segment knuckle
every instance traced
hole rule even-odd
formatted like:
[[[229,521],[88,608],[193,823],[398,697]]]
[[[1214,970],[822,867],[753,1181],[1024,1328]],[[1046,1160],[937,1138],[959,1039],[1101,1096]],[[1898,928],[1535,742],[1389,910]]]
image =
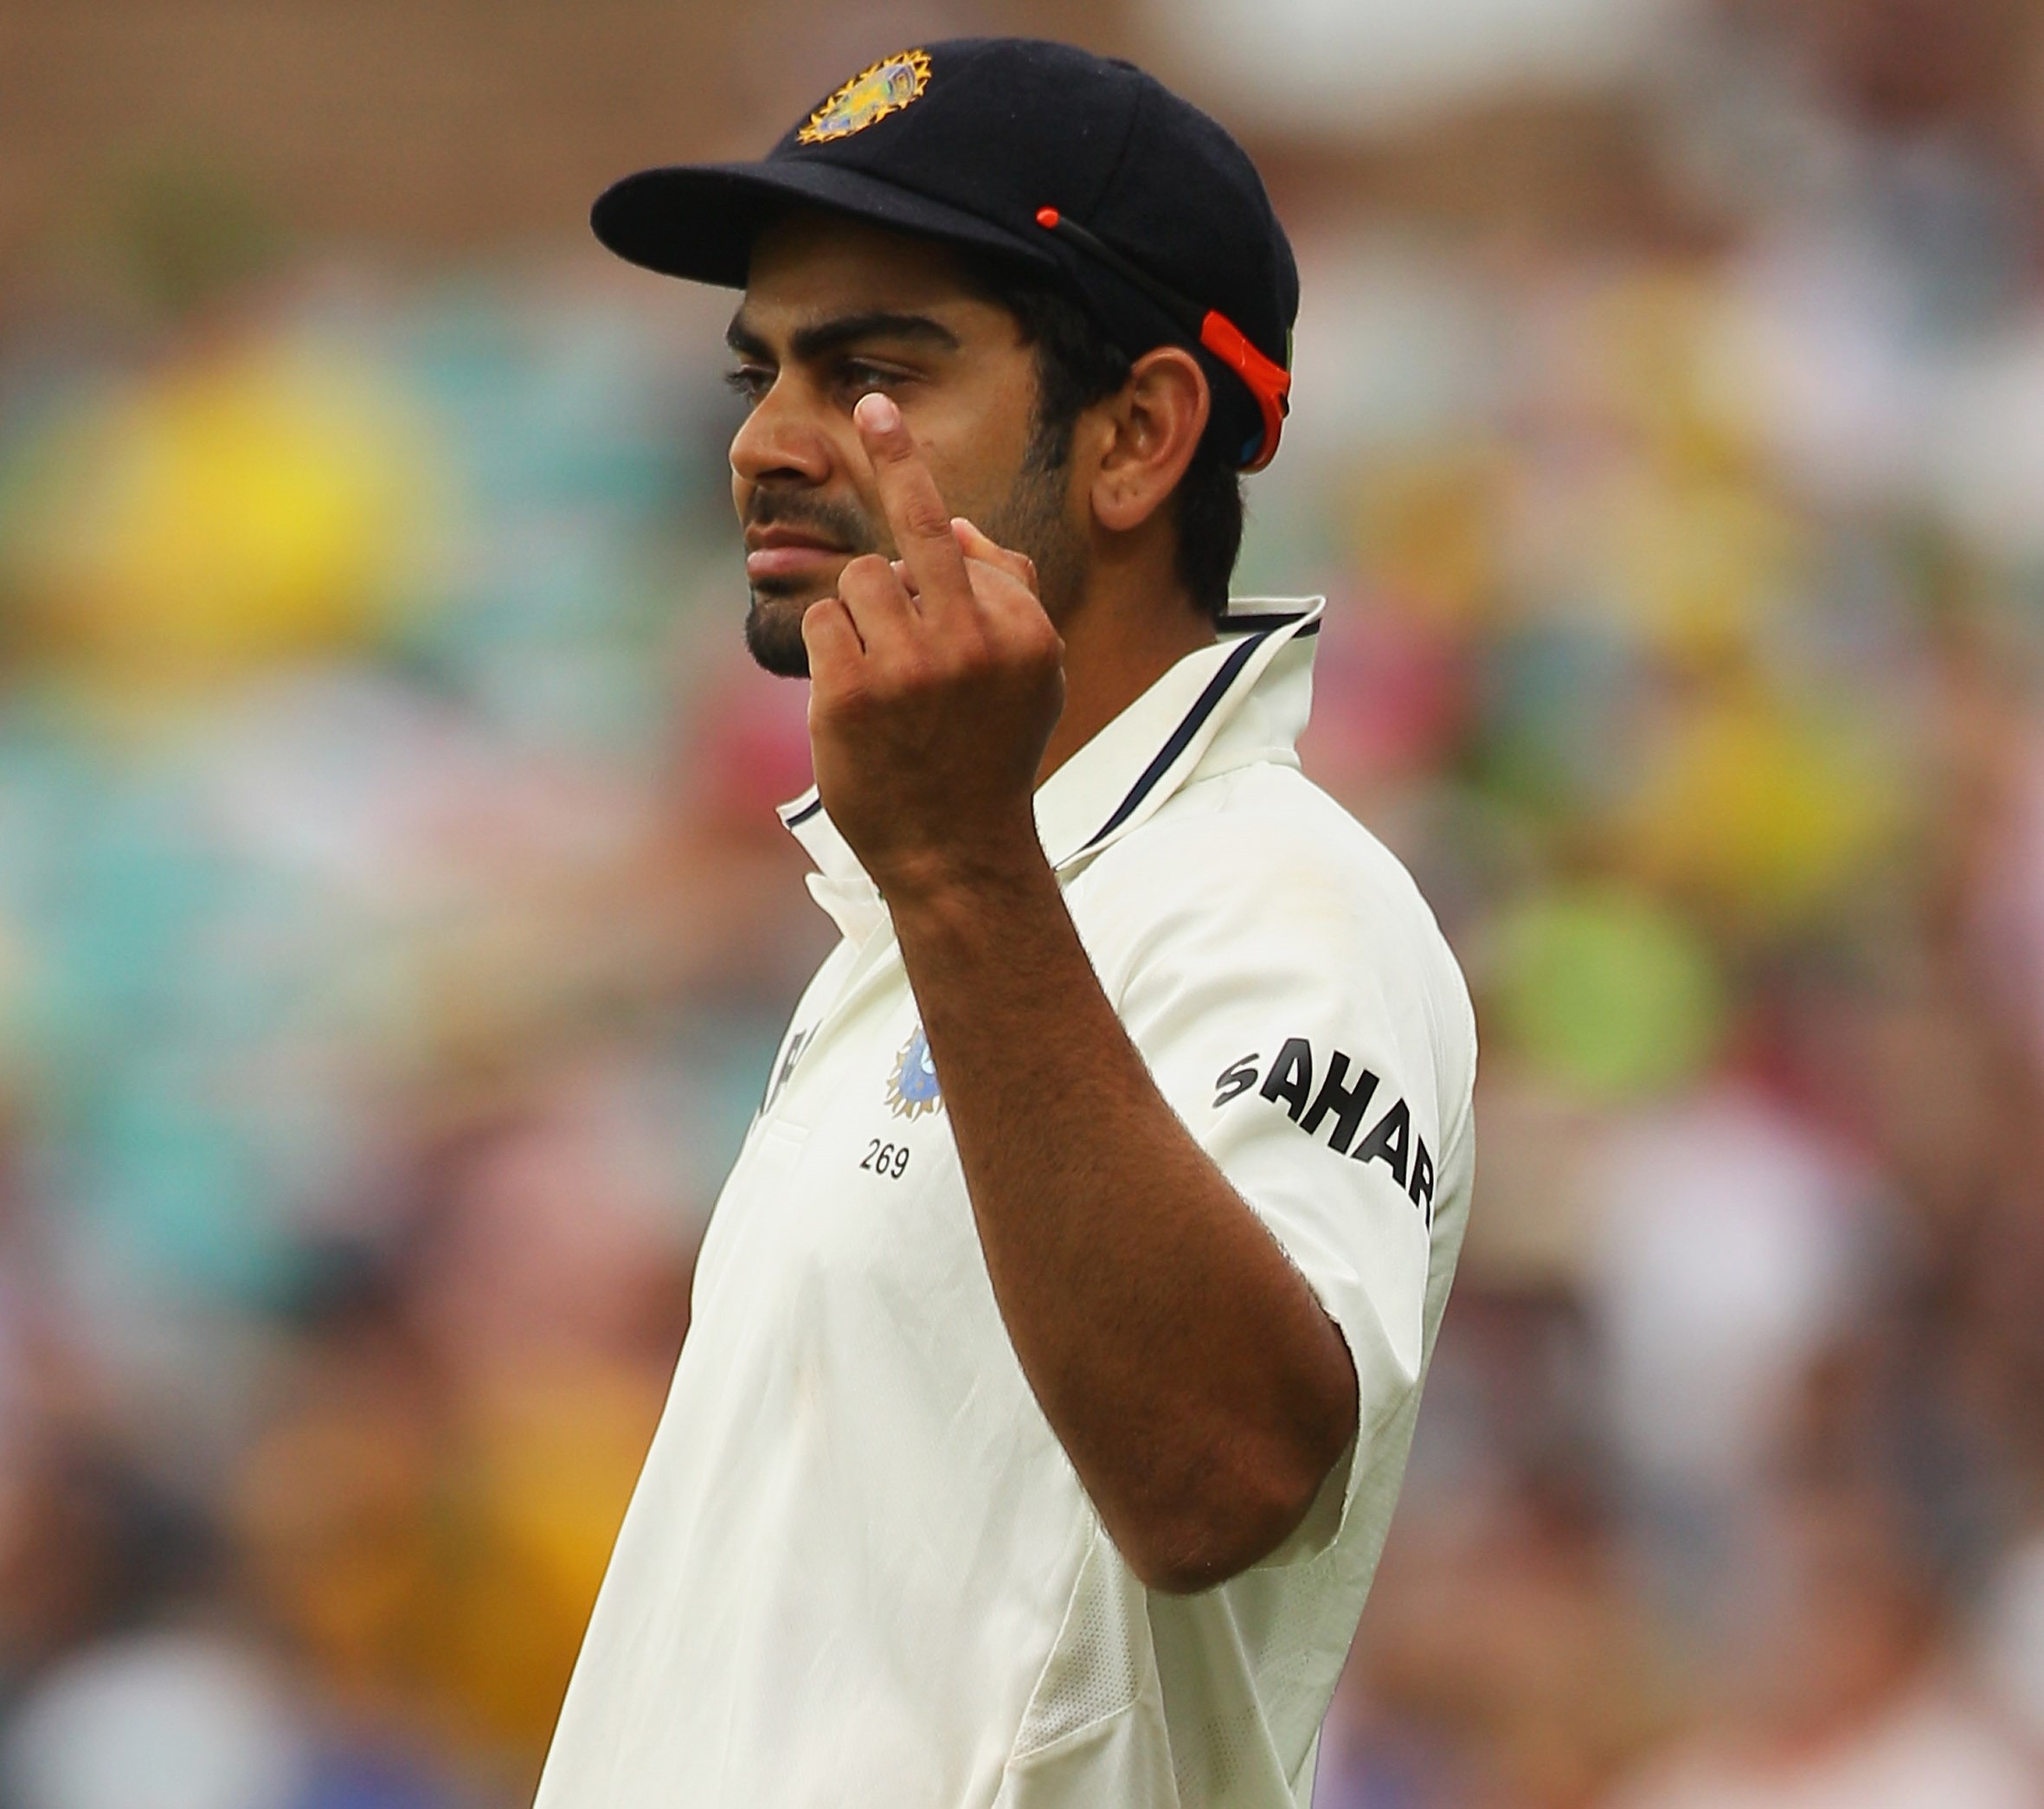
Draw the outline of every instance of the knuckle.
[[[939,504],[928,496],[919,495],[911,498],[903,505],[900,519],[902,529],[908,537],[918,540],[929,540],[939,538],[950,538],[949,519]]]
[[[841,593],[849,589],[868,590],[877,583],[892,577],[890,563],[882,555],[869,553],[854,557],[841,570],[839,587]]]

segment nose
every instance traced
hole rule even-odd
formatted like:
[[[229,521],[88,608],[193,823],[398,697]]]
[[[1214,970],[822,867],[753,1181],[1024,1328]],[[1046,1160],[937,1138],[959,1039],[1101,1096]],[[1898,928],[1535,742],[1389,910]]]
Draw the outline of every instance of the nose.
[[[829,440],[813,410],[803,401],[802,388],[784,372],[757,401],[735,435],[729,453],[736,487],[746,488],[775,482],[817,485],[827,480],[832,462]]]

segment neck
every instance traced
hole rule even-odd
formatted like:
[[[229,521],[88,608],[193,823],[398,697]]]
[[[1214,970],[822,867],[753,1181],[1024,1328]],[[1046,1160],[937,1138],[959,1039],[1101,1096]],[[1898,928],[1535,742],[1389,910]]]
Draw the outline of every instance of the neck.
[[[1038,772],[1039,786],[1183,657],[1216,641],[1216,627],[1194,606],[1169,568],[1160,573],[1144,561],[1141,569],[1120,570],[1103,563],[1089,573],[1078,601],[1057,622],[1064,644],[1064,705]]]

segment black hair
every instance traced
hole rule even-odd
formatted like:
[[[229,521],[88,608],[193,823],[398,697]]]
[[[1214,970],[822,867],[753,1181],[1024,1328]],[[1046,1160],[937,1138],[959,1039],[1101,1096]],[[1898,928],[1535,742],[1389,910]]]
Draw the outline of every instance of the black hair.
[[[1037,470],[1055,471],[1068,460],[1077,417],[1088,406],[1120,390],[1128,379],[1133,362],[1075,298],[1052,282],[1000,261],[961,258],[968,286],[1011,312],[1037,357],[1038,393],[1030,458]],[[1173,492],[1177,573],[1196,607],[1218,625],[1227,612],[1230,582],[1239,554],[1244,524],[1244,500],[1239,471],[1218,447],[1218,436],[1209,428]]]

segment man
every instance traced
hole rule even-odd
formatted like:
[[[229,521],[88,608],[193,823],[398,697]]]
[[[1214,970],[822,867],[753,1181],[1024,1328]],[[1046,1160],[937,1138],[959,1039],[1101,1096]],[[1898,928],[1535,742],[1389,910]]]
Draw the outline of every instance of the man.
[[[1463,1223],[1472,1170],[1473,1024],[1457,969],[1404,871],[1296,770],[1319,606],[1227,605],[1242,512],[1237,469],[1268,461],[1282,422],[1295,269],[1252,165],[1219,127],[1135,69],[1053,44],[989,39],[928,45],[862,70],[758,164],[640,172],[601,198],[595,229],[614,251],[653,269],[744,288],[729,337],[750,411],[730,450],[752,595],[747,640],[770,671],[809,677],[816,790],[784,813],[818,865],[811,887],[845,934],[803,998],[701,1252],[690,1336],[570,1687],[538,1798],[543,1809],[1305,1805],[1317,1733],[1382,1543]]]

